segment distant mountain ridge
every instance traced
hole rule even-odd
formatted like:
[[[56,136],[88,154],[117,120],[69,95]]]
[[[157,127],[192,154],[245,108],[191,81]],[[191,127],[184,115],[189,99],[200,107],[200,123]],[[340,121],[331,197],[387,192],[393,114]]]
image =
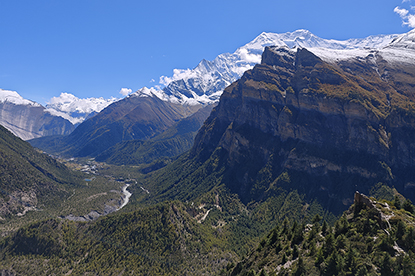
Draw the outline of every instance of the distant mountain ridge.
[[[63,135],[71,133],[75,126],[67,120],[61,117],[52,115],[41,105],[35,102],[22,98],[17,92],[0,89],[0,124],[7,128],[10,131],[17,136],[25,140],[51,135]]]
[[[70,135],[64,136],[54,136],[37,138],[29,141],[32,145],[50,153],[61,154],[64,156],[86,157],[87,156],[94,157],[118,143],[130,140],[146,140],[157,135],[166,130],[181,119],[189,116],[198,110],[202,106],[192,106],[182,105],[164,101],[156,97],[143,94],[134,93],[125,98],[110,105],[93,117],[85,121],[76,128]]]
[[[225,88],[233,82],[240,78],[245,71],[254,67],[254,65],[260,63],[261,57],[264,47],[269,46],[287,46],[291,48],[297,46],[316,49],[323,49],[319,52],[323,52],[328,49],[333,50],[360,49],[368,48],[373,49],[379,49],[386,46],[399,35],[381,35],[358,39],[351,39],[343,41],[319,38],[306,30],[299,30],[280,34],[263,32],[252,41],[239,48],[233,53],[226,53],[218,55],[213,61],[203,60],[193,69],[175,69],[172,77],[161,76],[161,83],[167,85],[162,89],[143,87],[132,94],[143,96],[156,97],[164,101],[184,105],[202,105],[211,104],[218,101]],[[46,106],[45,111],[54,117],[61,117],[68,121],[75,126],[101,111],[107,106],[120,100],[116,98],[107,99],[97,98],[80,99],[68,93],[63,93],[58,97],[53,97]],[[42,129],[28,118],[21,117],[19,124],[6,122],[2,124],[24,139],[29,139],[44,136],[63,134],[69,134],[74,128],[69,126],[65,127],[66,131],[57,131],[48,126]],[[20,126],[13,130],[13,125]],[[9,120],[13,117],[8,116]]]
[[[62,117],[70,121],[73,125],[77,125],[96,114],[103,110],[104,108],[121,99],[112,97],[108,99],[104,99],[103,97],[97,98],[79,98],[69,93],[61,93],[59,97],[53,97],[46,105],[46,111],[53,115]]]

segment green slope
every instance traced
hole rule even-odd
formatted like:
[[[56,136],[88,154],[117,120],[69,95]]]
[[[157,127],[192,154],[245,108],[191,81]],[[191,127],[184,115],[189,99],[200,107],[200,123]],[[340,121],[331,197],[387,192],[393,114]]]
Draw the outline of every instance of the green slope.
[[[149,164],[156,161],[161,158],[173,158],[188,150],[192,147],[195,135],[212,110],[213,106],[207,106],[199,110],[194,114],[181,120],[162,133],[146,141],[142,140],[124,141],[126,142],[119,143],[100,154],[95,159],[100,162],[105,162],[110,164],[123,165],[128,165]]]
[[[414,206],[404,200],[406,208],[402,208],[400,203],[382,200],[378,201],[366,198],[371,203],[356,202],[332,227],[321,221],[321,217],[316,216],[311,224],[306,224],[299,221],[286,221],[282,224],[274,228],[244,260],[235,265],[230,265],[220,275],[242,275],[415,275],[415,266],[413,262],[415,255],[415,225]]]
[[[0,126],[0,184],[1,194],[0,203],[2,207],[0,214],[4,219],[4,216],[9,217],[23,211],[25,203],[29,207],[42,206],[42,204],[51,205],[55,205],[54,200],[68,195],[64,187],[70,185],[78,185],[75,183],[80,183],[81,175],[77,175],[71,171],[64,165],[58,162],[45,154],[38,152],[28,143],[16,137],[4,128]]]
[[[230,261],[236,260],[236,255],[228,251],[215,235],[213,229],[200,224],[193,220],[185,211],[183,204],[176,202],[171,202],[157,205],[130,213],[106,217],[92,224],[77,223],[54,219],[32,224],[21,229],[12,236],[3,240],[0,245],[0,267],[4,270],[21,275],[63,275],[67,273],[73,275],[211,275],[216,273]]]

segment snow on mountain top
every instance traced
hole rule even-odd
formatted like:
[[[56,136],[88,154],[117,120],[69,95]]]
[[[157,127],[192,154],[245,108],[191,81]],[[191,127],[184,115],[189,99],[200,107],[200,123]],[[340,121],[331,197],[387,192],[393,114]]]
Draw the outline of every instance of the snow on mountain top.
[[[144,87],[129,95],[129,97],[152,97],[158,94],[159,92],[160,91],[152,87],[150,88]]]
[[[218,101],[221,94],[224,88],[242,76],[244,72],[252,68],[257,64],[261,62],[262,52],[266,46],[285,46],[290,48],[297,47],[302,47],[310,49],[316,49],[325,59],[332,60],[344,58],[339,50],[352,50],[344,53],[347,56],[353,56],[358,52],[363,54],[365,48],[379,49],[389,44],[397,35],[386,35],[370,36],[366,38],[358,39],[339,40],[319,38],[307,30],[296,30],[298,31],[284,33],[280,34],[263,32],[253,40],[245,45],[239,48],[233,53],[225,53],[218,56],[212,61],[203,60],[193,69],[173,69],[173,76],[169,77],[164,76],[160,77],[160,84],[165,85],[163,90],[155,89],[158,91],[151,93],[164,100],[185,104],[204,104]]]
[[[409,32],[398,36],[390,43],[389,47],[400,48],[406,48],[415,49],[415,29]]]
[[[244,72],[252,68],[261,61],[262,53],[266,46],[305,47],[323,59],[331,62],[358,56],[364,57],[370,54],[375,49],[381,50],[385,59],[394,61],[409,62],[415,61],[415,53],[405,57],[402,49],[415,47],[415,31],[400,35],[384,35],[370,36],[366,38],[345,40],[323,39],[303,29],[292,32],[282,33],[275,33],[263,32],[250,42],[240,47],[233,53],[225,53],[218,55],[213,61],[203,60],[193,69],[173,69],[173,76],[160,76],[160,84],[165,87],[161,90],[158,86],[149,88],[144,87],[131,94],[131,89],[122,88],[120,92],[123,96],[151,97],[155,96],[165,101],[189,105],[206,104],[218,101],[224,89],[233,82],[240,78]],[[91,98],[81,99],[69,93],[61,93],[59,97],[53,97],[46,106],[48,112],[52,114],[69,120],[74,124],[80,123],[92,114],[100,111],[112,103],[121,99],[115,98],[106,99],[102,98]],[[6,101],[18,104],[25,104],[40,105],[34,102],[24,99],[14,91],[0,90],[0,102]]]
[[[61,93],[59,97],[52,97],[45,107],[49,108],[53,108],[65,112],[73,112],[84,113],[99,112],[110,104],[119,100],[119,99],[112,97],[109,99],[104,99],[103,97],[97,98],[85,98],[81,99],[69,93]]]
[[[371,36],[358,41],[352,39],[347,41],[353,41],[355,47],[348,46],[346,49],[336,49],[317,47],[319,48],[307,48],[312,52],[327,62],[338,62],[342,60],[353,59],[364,59],[371,56],[375,56],[379,55],[388,62],[391,63],[403,64],[404,63],[415,64],[415,29],[407,33],[399,35],[389,35]]]
[[[37,106],[41,106],[41,105],[37,103],[30,100],[25,99],[18,94],[17,92],[13,91],[0,89],[0,102],[2,103],[9,102],[7,103],[12,103],[18,105],[26,105]]]
[[[104,99],[103,97],[97,98],[85,98],[81,99],[69,93],[61,93],[59,97],[54,97],[50,99],[46,106],[46,111],[50,113],[55,116],[59,116],[64,118],[68,120],[74,124],[80,123],[86,119],[91,113],[97,113],[99,112],[112,103],[117,101],[121,99],[112,97],[109,99]]]

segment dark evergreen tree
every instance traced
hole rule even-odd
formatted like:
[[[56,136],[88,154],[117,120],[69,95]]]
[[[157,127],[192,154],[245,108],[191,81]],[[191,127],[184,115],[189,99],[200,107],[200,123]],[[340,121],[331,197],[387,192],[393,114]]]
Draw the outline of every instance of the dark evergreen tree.
[[[324,271],[323,274],[328,276],[337,275],[341,272],[342,268],[342,261],[341,257],[338,253],[337,250],[334,250],[331,255],[327,258],[326,262],[326,266]]]
[[[400,241],[405,233],[405,225],[403,221],[402,220],[398,220],[397,224],[397,228],[395,234],[396,238]]]
[[[395,195],[394,199],[393,204],[398,210],[401,209],[401,203],[400,199],[398,195]]]
[[[380,270],[381,276],[392,276],[396,274],[393,271],[393,265],[389,254],[387,253],[385,253],[380,266]]]
[[[302,276],[307,275],[307,271],[302,257],[300,256],[298,259],[298,261],[295,270],[293,274],[295,276]]]
[[[414,206],[413,206],[411,201],[408,199],[406,199],[402,205],[402,208],[407,211],[411,213],[414,213]]]

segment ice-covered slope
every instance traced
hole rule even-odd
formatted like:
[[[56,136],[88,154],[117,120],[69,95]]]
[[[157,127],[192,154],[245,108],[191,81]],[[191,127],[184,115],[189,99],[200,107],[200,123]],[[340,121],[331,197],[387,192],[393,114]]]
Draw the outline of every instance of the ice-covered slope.
[[[250,69],[261,60],[261,55],[265,46],[287,46],[291,48],[297,46],[308,48],[314,48],[340,50],[362,49],[366,48],[377,49],[387,46],[398,35],[385,35],[371,36],[361,39],[351,39],[343,41],[319,38],[306,30],[296,30],[298,31],[279,34],[263,32],[251,42],[239,48],[233,53],[225,53],[218,56],[212,61],[202,60],[196,68],[192,69],[175,69],[173,77],[160,77],[161,83],[166,85],[165,89],[152,93],[165,100],[185,104],[204,104],[217,101],[222,93],[224,88],[239,78],[246,70]]]
[[[373,68],[378,68],[383,60],[391,64],[401,67],[406,65],[405,64],[411,65],[415,64],[415,29],[405,34],[390,36],[384,36],[382,41],[381,37],[371,37],[359,42],[360,43],[351,44],[344,48],[316,47],[305,47],[328,63],[336,63],[353,59],[362,61],[366,60],[371,61]],[[358,47],[353,47],[353,45],[360,46]],[[293,51],[297,51],[294,48]]]
[[[47,112],[45,112],[45,108],[41,105],[35,102],[23,98],[17,93],[18,92],[0,89],[0,123],[14,134],[22,139],[26,140],[49,135],[69,134],[75,127],[67,120],[60,117],[54,116]]]

